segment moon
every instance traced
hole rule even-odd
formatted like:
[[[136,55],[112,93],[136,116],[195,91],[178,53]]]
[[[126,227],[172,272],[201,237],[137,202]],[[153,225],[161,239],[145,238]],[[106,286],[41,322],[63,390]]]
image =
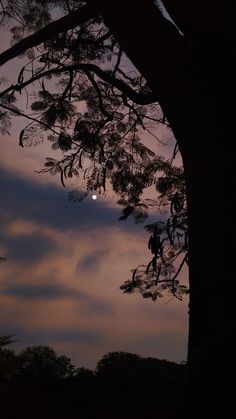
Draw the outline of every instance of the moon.
[[[93,194],[92,197],[93,200],[96,200],[97,199],[97,195],[95,194]]]

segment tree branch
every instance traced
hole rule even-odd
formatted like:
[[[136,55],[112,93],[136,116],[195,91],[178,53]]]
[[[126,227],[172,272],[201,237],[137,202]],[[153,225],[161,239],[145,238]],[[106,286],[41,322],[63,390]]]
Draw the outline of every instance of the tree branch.
[[[0,93],[0,98],[10,92],[14,93],[15,91],[19,92],[20,91],[32,83],[46,76],[63,72],[63,70],[62,69],[54,68],[53,69],[47,70],[43,72],[39,72],[35,75],[29,79],[24,82],[15,84],[10,86],[1,92]]]
[[[1,107],[7,110],[12,112],[16,115],[25,117],[25,118],[37,123],[43,126],[51,131],[56,134],[59,135],[59,132],[58,132],[51,127],[47,124],[42,121],[28,115],[17,109],[15,109],[11,107],[6,105],[7,104],[0,103],[0,107]]]
[[[99,87],[89,71],[85,71],[85,72],[87,76],[94,88],[97,94],[98,98],[98,100],[99,108],[102,114],[111,121],[113,118],[111,114],[104,108],[102,95],[100,90]]]
[[[20,41],[5,51],[0,55],[0,66],[1,66],[10,60],[25,52],[28,49],[39,45],[47,40],[52,37],[68,30],[76,27],[79,25],[84,23],[98,14],[97,9],[94,5],[89,4],[78,9],[71,13],[47,25],[32,35],[29,36]]]
[[[70,72],[75,71],[83,71],[87,74],[89,72],[96,74],[99,78],[118,89],[124,94],[131,100],[137,104],[145,105],[157,102],[157,96],[152,92],[144,95],[139,93],[134,90],[127,84],[124,81],[114,77],[111,74],[94,64],[84,64],[70,65],[66,66],[61,63],[53,63],[58,65],[58,67],[37,74],[31,78],[22,83],[12,85],[0,93],[0,97],[12,91],[19,91],[26,87],[35,81],[41,79],[41,78],[50,74],[55,74],[62,73],[66,71]]]
[[[134,102],[141,105],[146,105],[148,104],[157,102],[157,98],[155,94],[153,92],[143,95],[139,93],[134,90],[127,84],[122,80],[114,77],[108,72],[103,70],[99,67],[93,64],[79,64],[77,68],[85,71],[89,71],[95,73],[99,78],[115,87],[128,97],[130,99]]]

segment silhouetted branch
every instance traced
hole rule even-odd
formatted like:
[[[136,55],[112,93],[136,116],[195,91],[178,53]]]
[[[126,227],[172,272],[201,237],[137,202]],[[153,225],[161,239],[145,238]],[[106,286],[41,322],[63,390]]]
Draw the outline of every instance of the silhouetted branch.
[[[34,34],[27,37],[17,43],[10,48],[3,52],[0,56],[0,66],[1,66],[10,60],[25,52],[28,49],[37,46],[46,41],[54,36],[66,31],[74,28],[84,23],[90,19],[97,15],[97,9],[92,5],[86,5],[51,23],[47,25],[43,28],[38,31]]]
[[[122,80],[114,77],[107,71],[103,70],[99,67],[97,65],[88,63],[84,64],[83,63],[78,65],[70,66],[63,65],[65,71],[67,69],[82,70],[92,72],[96,74],[99,78],[115,87],[119,90],[134,102],[141,105],[145,105],[157,102],[157,96],[152,92],[144,95],[139,93],[134,90],[127,84]]]
[[[94,64],[85,64],[67,65],[54,62],[59,66],[46,71],[40,73],[40,72],[35,75],[26,81],[12,85],[0,93],[0,97],[12,91],[21,91],[21,90],[37,80],[49,75],[64,73],[66,71],[70,72],[74,71],[78,71],[83,70],[88,76],[88,72],[92,72],[96,74],[99,78],[115,87],[128,97],[127,98],[140,105],[145,105],[157,102],[156,96],[151,92],[147,94],[141,94],[132,89],[130,86],[123,81],[117,78],[111,76],[107,71],[103,70]]]
[[[14,337],[14,334],[12,334],[8,335],[0,336],[0,348],[4,346],[6,346],[12,343],[14,343],[18,341],[16,340],[11,339]]]
[[[12,112],[16,115],[25,117],[25,118],[37,123],[43,126],[57,135],[59,135],[59,133],[50,126],[44,122],[26,114],[18,109],[14,108],[11,107],[6,105],[7,104],[0,103],[0,107],[1,107],[7,110]]]
[[[107,112],[105,108],[104,108],[102,95],[98,85],[95,80],[90,73],[90,72],[85,71],[88,78],[92,84],[96,92],[98,97],[99,109],[108,120],[112,120],[113,119],[112,115],[108,112]]]

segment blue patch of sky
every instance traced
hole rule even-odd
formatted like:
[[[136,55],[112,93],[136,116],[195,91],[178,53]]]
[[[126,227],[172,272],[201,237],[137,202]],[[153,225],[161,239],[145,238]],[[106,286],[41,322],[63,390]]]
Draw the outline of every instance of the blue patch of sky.
[[[78,227],[83,231],[104,226],[115,226],[125,230],[136,231],[142,229],[142,225],[136,225],[131,218],[123,222],[118,220],[120,215],[121,207],[113,208],[107,205],[105,200],[95,201],[87,199],[81,202],[77,202],[73,203],[69,202],[63,188],[61,189],[52,185],[41,185],[19,177],[5,170],[1,170],[0,185],[1,194],[0,209],[3,215],[0,222],[12,221],[15,219],[22,219],[31,221],[62,230],[71,229]],[[148,222],[153,219],[153,216],[149,216]]]

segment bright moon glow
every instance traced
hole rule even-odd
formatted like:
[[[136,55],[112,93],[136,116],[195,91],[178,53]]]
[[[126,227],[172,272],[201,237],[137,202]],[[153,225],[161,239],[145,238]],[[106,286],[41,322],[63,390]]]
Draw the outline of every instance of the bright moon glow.
[[[95,195],[92,195],[92,199],[95,200],[97,199],[97,195],[93,194]]]

